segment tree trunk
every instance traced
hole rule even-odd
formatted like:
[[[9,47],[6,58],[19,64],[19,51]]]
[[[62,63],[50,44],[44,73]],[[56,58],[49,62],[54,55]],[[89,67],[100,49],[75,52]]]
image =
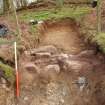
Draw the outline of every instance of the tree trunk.
[[[8,11],[9,9],[9,0],[3,0],[3,9],[4,13]]]
[[[26,7],[27,5],[27,0],[20,0],[21,4],[21,7]]]
[[[20,1],[18,0],[16,0],[16,4],[17,8],[20,8]]]
[[[102,0],[98,0],[97,11],[97,33],[98,35],[101,31],[101,6]]]
[[[64,0],[56,0],[56,4],[58,8],[62,8],[64,3]]]

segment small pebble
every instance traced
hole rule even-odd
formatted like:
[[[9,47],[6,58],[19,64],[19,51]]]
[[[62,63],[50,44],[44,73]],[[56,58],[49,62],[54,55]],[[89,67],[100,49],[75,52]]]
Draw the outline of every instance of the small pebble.
[[[24,101],[27,101],[28,99],[27,95],[25,98],[24,96]]]

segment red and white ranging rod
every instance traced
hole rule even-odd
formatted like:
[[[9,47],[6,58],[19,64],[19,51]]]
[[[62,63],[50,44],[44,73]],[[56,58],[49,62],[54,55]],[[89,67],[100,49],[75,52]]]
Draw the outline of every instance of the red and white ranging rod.
[[[17,44],[18,43],[14,42],[14,46],[15,56],[15,65],[16,77],[16,96],[18,99],[20,94],[19,85],[19,75],[18,66],[17,53]]]

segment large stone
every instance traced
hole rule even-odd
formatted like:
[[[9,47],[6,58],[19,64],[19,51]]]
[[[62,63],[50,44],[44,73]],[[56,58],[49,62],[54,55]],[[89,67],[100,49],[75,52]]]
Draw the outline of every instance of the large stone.
[[[81,57],[93,57],[91,56],[95,55],[95,51],[93,50],[86,50],[84,51],[83,51],[76,56]]]
[[[24,65],[25,70],[26,68],[29,72],[34,73],[40,73],[40,68],[33,63],[31,62],[30,62]]]
[[[66,62],[68,65],[69,69],[77,71],[84,70],[88,70],[86,71],[91,70],[93,69],[93,66],[87,62],[81,61],[68,61]]]
[[[56,65],[49,65],[45,67],[45,71],[48,72],[54,72],[58,74],[59,72],[60,74],[60,69],[59,65],[55,64]]]
[[[44,68],[43,69],[40,73],[40,77],[42,78],[44,79],[42,79],[44,83],[50,82],[51,81],[55,81],[57,77],[60,72],[60,68],[59,65],[53,64],[55,65],[49,65]]]
[[[57,53],[58,52],[56,47],[52,46],[54,45],[49,45],[47,46],[42,46],[36,49],[32,49],[31,51],[25,51],[25,54],[29,54],[33,55],[37,53],[46,52],[53,54]]]
[[[45,52],[44,53],[42,52],[38,53],[35,53],[35,56],[38,58],[47,58],[51,57],[51,53]]]
[[[67,54],[60,54],[57,56],[58,60],[65,60],[69,59],[69,55]]]
[[[68,69],[71,70],[75,70],[75,71],[83,69],[82,68],[82,64],[78,61],[68,61],[64,62],[66,63]]]
[[[83,70],[92,70],[93,69],[93,65],[88,62],[76,60],[77,59],[74,60],[70,59],[72,60],[67,59],[69,60],[63,60],[59,61],[59,63],[60,67],[64,70],[69,71],[79,72]]]

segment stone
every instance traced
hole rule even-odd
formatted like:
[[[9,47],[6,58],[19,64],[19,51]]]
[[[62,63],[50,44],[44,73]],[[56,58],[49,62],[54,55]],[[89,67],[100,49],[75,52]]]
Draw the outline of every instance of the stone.
[[[36,53],[35,56],[39,58],[39,57],[43,58],[41,57],[48,57],[46,58],[51,57],[51,53],[43,52],[45,53],[41,52],[40,53]]]
[[[82,63],[79,61],[68,61],[70,60],[66,61],[67,64],[70,69],[75,70],[77,70],[80,69],[78,70],[82,69]]]
[[[81,57],[93,57],[91,56],[95,55],[95,51],[93,50],[86,50],[84,51],[83,51],[76,56]]]
[[[78,80],[74,83],[77,84],[80,89],[81,93],[87,84],[88,84],[87,81],[86,77],[78,77]]]
[[[62,54],[64,53],[57,55],[55,56],[57,57],[59,61],[63,61],[63,62],[68,59],[69,59],[69,55],[67,54]]]
[[[24,96],[24,101],[27,101],[28,99],[27,95],[25,98]]]
[[[43,24],[45,22],[43,21],[38,21],[38,24]]]
[[[34,25],[38,24],[38,21],[33,19],[32,18],[29,22],[29,24]]]
[[[69,71],[77,72],[77,73],[83,70],[88,70],[86,71],[93,70],[93,65],[88,62],[82,61],[80,61],[77,59],[78,60],[74,59],[76,60],[70,59],[66,60],[63,60],[59,61],[59,63],[60,67],[64,70]]]
[[[62,99],[60,100],[61,104],[64,104],[66,102],[64,101],[66,100]]]
[[[84,77],[79,77],[78,79],[78,83],[80,86],[84,84],[86,84],[86,78]]]
[[[7,34],[9,31],[8,27],[3,24],[0,24],[0,37],[8,36],[7,35]]]
[[[33,55],[37,53],[45,52],[53,54],[56,54],[58,52],[56,47],[52,46],[54,45],[49,45],[47,46],[42,46],[36,49],[32,49],[31,51],[25,51],[25,54],[28,54]]]
[[[40,73],[40,68],[33,63],[32,62],[28,62],[30,63],[25,64],[24,68],[28,70],[30,72],[35,73],[33,72],[37,73]]]
[[[8,88],[6,86],[6,84],[2,84],[2,88],[4,89]]]
[[[2,84],[6,84],[8,82],[3,78],[1,76],[1,82]]]
[[[59,65],[55,64],[56,65],[49,65],[45,67],[45,71],[48,72],[54,72],[58,74],[60,73],[60,69]]]
[[[69,58],[68,54],[62,54],[64,53],[60,54],[61,57],[67,59]]]

